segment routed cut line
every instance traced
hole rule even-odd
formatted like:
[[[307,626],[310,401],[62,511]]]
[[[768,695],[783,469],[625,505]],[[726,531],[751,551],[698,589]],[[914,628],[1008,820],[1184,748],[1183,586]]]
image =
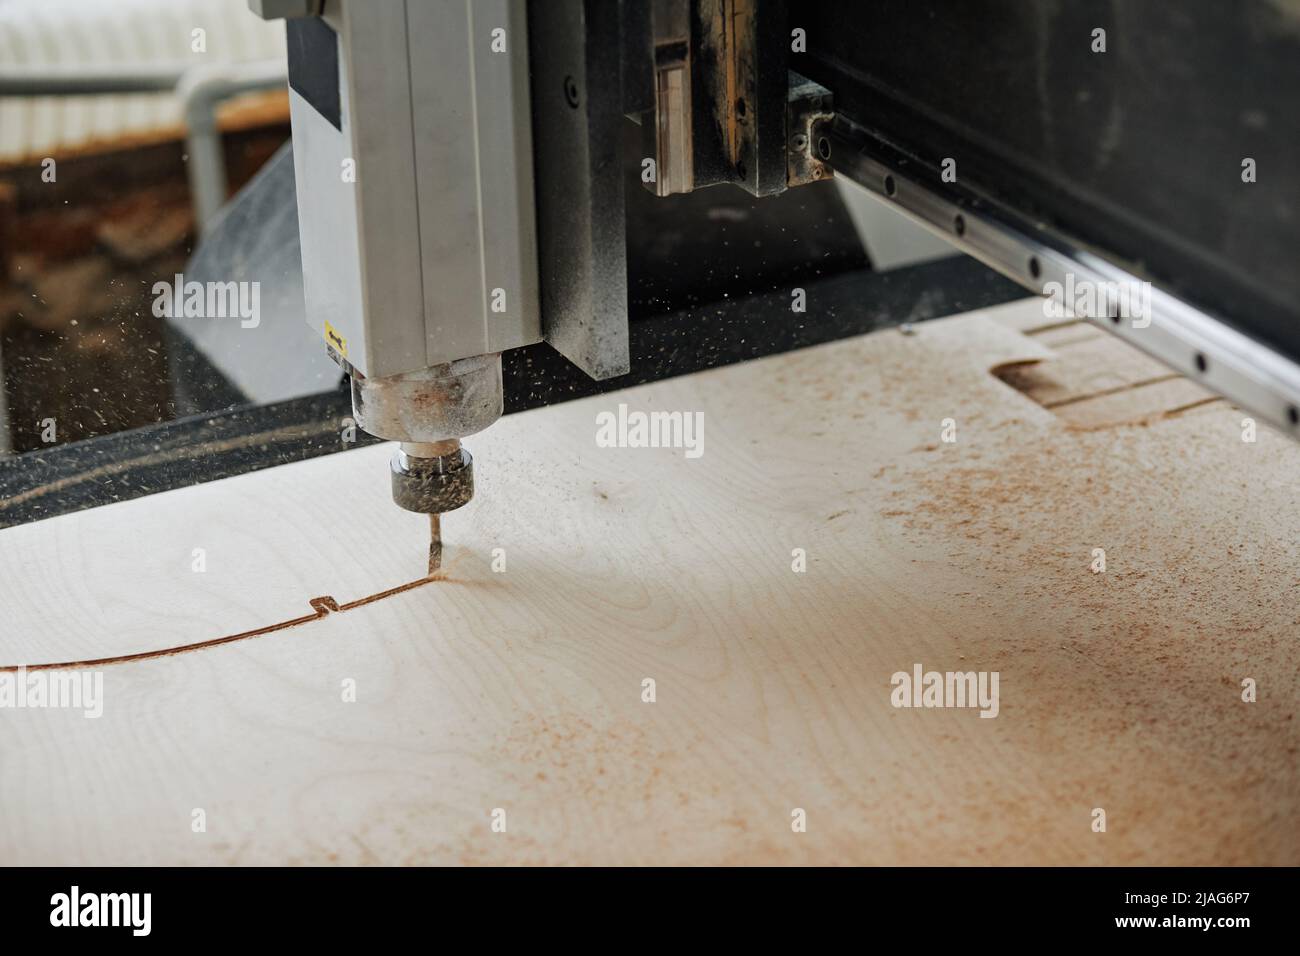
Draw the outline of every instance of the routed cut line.
[[[222,637],[174,647],[95,659],[66,662],[0,666],[0,672],[26,671],[79,668],[105,666],[163,657],[210,648],[246,639],[262,636],[321,619],[330,613],[342,613],[408,591],[432,582],[446,579],[448,569],[341,605],[329,595],[309,599],[314,613]]]

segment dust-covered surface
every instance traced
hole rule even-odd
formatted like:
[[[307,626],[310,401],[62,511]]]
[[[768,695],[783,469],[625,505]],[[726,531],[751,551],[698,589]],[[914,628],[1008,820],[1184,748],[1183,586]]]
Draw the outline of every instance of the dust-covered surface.
[[[870,336],[509,417],[471,443],[481,484],[475,502],[446,518],[447,579],[262,638],[108,669],[104,717],[22,710],[0,714],[0,852],[12,862],[467,863],[1295,864],[1300,858],[1295,716],[1300,665],[1298,447],[1265,430],[1243,443],[1240,414],[1221,404],[1104,427],[1078,427],[990,373],[997,366],[1059,357],[1034,339],[978,314]],[[346,595],[335,571],[312,566],[311,548],[335,548],[329,522],[312,527],[291,507],[296,550],[279,549],[275,516],[207,545],[217,556],[237,547],[242,575],[264,582],[231,601],[216,590],[168,618],[140,592],[136,637],[180,643],[219,621],[225,603],[253,611],[260,591]],[[164,495],[205,526],[230,504],[281,501],[267,476],[292,471],[302,502],[328,501],[330,488],[378,485],[388,451],[380,447]],[[353,517],[370,530],[345,545],[370,574],[404,581],[423,558],[420,517],[396,514],[379,488],[352,496]],[[618,406],[704,412],[703,449],[602,447],[593,441],[596,415]],[[914,669],[999,673],[997,717],[985,720],[974,707],[894,707],[891,677]],[[29,526],[62,529],[46,544],[31,538],[24,559],[50,569],[81,523],[111,508]],[[133,522],[140,547],[190,553],[185,529]],[[83,562],[68,593],[99,602],[103,571]],[[193,808],[206,810],[207,832],[190,831]],[[169,586],[160,562],[150,594]],[[1242,700],[1246,678],[1256,682],[1257,700]]]

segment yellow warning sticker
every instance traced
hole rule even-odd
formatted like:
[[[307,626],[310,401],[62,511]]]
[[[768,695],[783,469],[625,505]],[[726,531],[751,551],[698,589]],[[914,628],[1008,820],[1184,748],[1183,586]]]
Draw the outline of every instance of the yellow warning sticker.
[[[334,349],[341,357],[347,357],[347,342],[327,320],[324,325],[324,337],[328,345]]]

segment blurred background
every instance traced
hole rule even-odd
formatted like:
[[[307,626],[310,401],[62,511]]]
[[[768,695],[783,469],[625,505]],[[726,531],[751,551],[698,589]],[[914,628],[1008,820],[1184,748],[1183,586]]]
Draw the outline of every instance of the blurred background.
[[[221,394],[221,382],[209,381],[178,397],[172,387],[178,342],[152,310],[154,282],[183,271],[201,232],[203,196],[220,201],[246,183],[289,136],[283,23],[267,23],[250,14],[243,0],[0,0],[0,391],[0,452],[19,453],[43,446],[41,422],[54,419],[57,445],[173,418],[204,406],[222,407],[239,396]]]

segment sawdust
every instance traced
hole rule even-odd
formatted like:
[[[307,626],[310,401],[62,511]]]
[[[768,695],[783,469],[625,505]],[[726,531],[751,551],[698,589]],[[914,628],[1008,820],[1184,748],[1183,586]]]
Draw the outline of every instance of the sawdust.
[[[1124,827],[1134,833],[1175,804],[1187,818],[1178,825],[1198,829],[1254,805],[1262,825],[1201,847],[1202,859],[1222,862],[1295,859],[1300,852],[1300,830],[1272,817],[1300,793],[1297,773],[1278,773],[1279,759],[1294,767],[1300,743],[1296,678],[1268,688],[1268,706],[1242,703],[1240,681],[1250,675],[1291,673],[1292,646],[1300,635],[1300,544],[1278,530],[1275,514],[1300,508],[1296,487],[1277,488],[1278,458],[1297,455],[1286,439],[1268,433],[1257,446],[1241,443],[1234,416],[1220,406],[1196,414],[1105,429],[1057,429],[1050,433],[1004,434],[986,453],[995,464],[933,467],[936,450],[917,450],[908,466],[882,477],[890,485],[882,515],[921,556],[960,567],[971,586],[954,597],[960,605],[1007,621],[1005,633],[964,636],[964,648],[1007,662],[1042,690],[1040,708],[1016,715],[1037,735],[1106,766],[1107,754],[1140,752],[1147,760],[1141,769],[1113,759],[1105,775],[1111,806],[1125,805]],[[1190,798],[1152,802],[1150,793],[1161,788]],[[1093,573],[1094,548],[1105,549],[1106,570]],[[1096,689],[1093,699],[1080,699],[1080,682]],[[1071,667],[1089,669],[1083,679]]]

